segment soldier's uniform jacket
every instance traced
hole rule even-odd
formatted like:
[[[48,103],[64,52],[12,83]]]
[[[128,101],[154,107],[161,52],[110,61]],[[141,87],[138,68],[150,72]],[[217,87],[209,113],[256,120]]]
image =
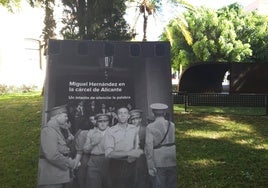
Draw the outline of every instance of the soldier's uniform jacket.
[[[60,184],[65,183],[70,181],[70,169],[75,165],[73,160],[69,159],[68,155],[70,151],[68,147],[65,139],[60,130],[60,128],[56,120],[52,119],[47,124],[41,131],[41,146],[38,173],[39,185],[56,184]]]
[[[146,127],[142,125],[140,125],[138,129],[138,131],[140,142],[139,147],[140,145],[140,149],[144,150],[145,144],[146,129]]]
[[[149,124],[148,125],[146,129],[146,137],[145,152],[147,159],[148,164],[148,168],[150,169],[158,167],[167,167],[176,166],[176,160],[175,141],[175,128],[174,123],[170,122],[170,127],[168,131],[167,135],[165,139],[162,143],[160,147],[154,148],[160,143],[167,131],[169,122],[163,118],[158,118],[153,122]]]

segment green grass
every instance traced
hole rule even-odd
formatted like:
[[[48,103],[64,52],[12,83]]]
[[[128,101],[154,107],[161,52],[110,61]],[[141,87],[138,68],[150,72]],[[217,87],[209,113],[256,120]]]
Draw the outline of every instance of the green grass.
[[[182,106],[175,105],[174,110],[174,118],[176,126],[178,183],[178,187],[183,188],[195,188],[242,187],[255,187],[259,188],[264,187],[268,187],[268,116],[259,116],[251,115],[256,109],[247,110],[247,115],[235,115],[236,113],[227,113],[217,108],[196,107],[192,112],[185,113]],[[37,171],[39,152],[39,142],[41,118],[42,98],[39,93],[33,93],[29,94],[7,95],[0,96],[0,188],[34,188],[37,184]],[[236,109],[237,114],[244,110]]]
[[[179,108],[175,108],[175,113],[177,148],[178,180],[179,187],[209,187],[213,188],[218,187],[268,187],[268,116],[248,116],[207,113],[181,113]]]
[[[0,188],[15,188],[22,187],[29,188],[36,187],[37,183],[37,170],[39,154],[39,141],[41,118],[41,103],[42,105],[40,94],[36,93],[30,94],[5,95],[0,97]]]
[[[224,107],[218,106],[220,107],[208,106],[187,106],[186,111],[186,112],[190,112],[207,113],[211,113],[216,114],[214,113],[224,114],[243,115],[266,115],[266,108],[264,107]],[[175,105],[174,108],[177,111],[184,112],[185,110],[185,109],[184,105]]]

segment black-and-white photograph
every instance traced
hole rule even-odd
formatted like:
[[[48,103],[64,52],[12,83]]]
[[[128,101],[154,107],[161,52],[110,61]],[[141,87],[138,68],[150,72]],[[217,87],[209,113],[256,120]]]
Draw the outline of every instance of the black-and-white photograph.
[[[175,128],[173,121],[173,104],[171,90],[170,45],[166,42],[128,42],[98,41],[49,40],[46,80],[44,90],[44,99],[38,174],[38,188],[173,188],[177,187],[176,159]]]

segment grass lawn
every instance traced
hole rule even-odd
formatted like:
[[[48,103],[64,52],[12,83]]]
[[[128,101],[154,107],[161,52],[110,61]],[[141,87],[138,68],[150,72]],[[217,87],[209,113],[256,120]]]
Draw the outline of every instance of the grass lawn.
[[[39,154],[39,142],[41,118],[41,108],[42,100],[39,94],[25,94],[21,95],[10,95],[0,96],[0,188],[34,188],[37,184],[37,170]]]
[[[198,188],[207,187],[211,188],[224,187],[268,187],[268,116],[240,115],[231,115],[214,109],[201,111],[195,110],[190,113],[183,113],[184,109],[176,104],[174,114],[176,128],[177,150],[178,184],[178,188]],[[0,188],[34,188],[37,184],[37,168],[39,153],[39,141],[42,103],[42,99],[39,93],[32,94],[10,95],[0,96]]]

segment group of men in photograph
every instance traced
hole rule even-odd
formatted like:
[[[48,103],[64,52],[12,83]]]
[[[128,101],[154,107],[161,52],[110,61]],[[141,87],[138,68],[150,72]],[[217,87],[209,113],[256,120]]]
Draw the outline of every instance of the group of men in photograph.
[[[107,112],[99,113],[94,116],[94,127],[87,127],[78,124],[74,135],[70,132],[71,125],[68,120],[68,111],[65,105],[52,108],[47,111],[49,120],[42,129],[41,134],[41,143],[38,178],[39,178],[39,188],[173,188],[177,187],[175,137],[175,126],[166,116],[168,108],[167,104],[159,103],[152,103],[150,107],[154,116],[154,120],[146,124],[142,117],[142,111],[138,109],[130,109],[126,107],[119,107],[116,112],[116,123],[111,124],[111,113]],[[75,149],[75,155],[71,152]]]

